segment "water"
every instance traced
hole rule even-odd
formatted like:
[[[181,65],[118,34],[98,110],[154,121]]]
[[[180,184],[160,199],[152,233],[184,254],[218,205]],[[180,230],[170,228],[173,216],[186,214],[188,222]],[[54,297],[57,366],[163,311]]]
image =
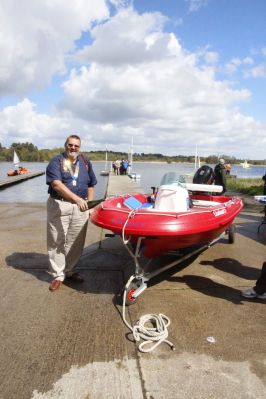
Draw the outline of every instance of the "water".
[[[159,186],[161,181],[164,174],[170,172],[176,172],[180,175],[191,175],[193,176],[195,172],[194,168],[194,164],[179,163],[177,164],[155,163],[139,163],[135,162],[134,165],[134,172],[141,174],[140,184],[144,189],[144,190],[149,192],[151,186]],[[231,175],[235,175],[240,178],[262,178],[266,171],[266,166],[252,166],[248,169],[244,169],[238,165],[232,165]],[[214,168],[215,165],[209,165]]]
[[[25,182],[19,183],[4,189],[0,190],[0,202],[46,202],[48,197],[45,173],[44,175],[27,180]],[[101,198],[105,195],[106,187],[108,177],[100,176],[100,171],[104,170],[104,162],[93,162],[93,168],[97,178],[98,182],[95,188],[96,198]],[[48,163],[35,163],[23,162],[23,166],[27,167],[30,171],[45,171]],[[13,164],[5,162],[0,162],[0,179],[5,179],[7,171],[13,169]]]
[[[141,175],[141,180],[136,182],[132,179],[132,185],[140,185],[146,192],[150,192],[150,186],[159,186],[163,175],[168,172],[176,172],[181,175],[194,174],[194,165],[182,163],[178,164],[154,163],[141,163],[135,162],[133,171]],[[0,190],[0,202],[46,202],[48,196],[47,191],[47,187],[45,181],[45,175],[40,176],[4,189]],[[265,173],[265,166],[252,166],[248,169],[244,169],[238,165],[232,165],[231,174],[242,178],[261,178]],[[105,162],[93,162],[93,166],[98,182],[95,188],[95,198],[102,198],[105,194],[108,176],[100,176],[100,171],[104,169],[106,163]],[[47,163],[30,163],[24,162],[23,165],[33,171],[45,171]],[[12,163],[0,162],[0,179],[6,178],[6,172],[12,168]]]

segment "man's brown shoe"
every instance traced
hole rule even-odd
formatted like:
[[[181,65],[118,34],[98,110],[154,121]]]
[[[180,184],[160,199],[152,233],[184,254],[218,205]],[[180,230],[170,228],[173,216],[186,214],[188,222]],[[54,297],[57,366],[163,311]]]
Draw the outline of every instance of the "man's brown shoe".
[[[66,275],[66,279],[70,280],[77,283],[82,283],[84,282],[84,278],[78,273],[76,272],[71,275],[67,276]]]
[[[60,288],[60,287],[62,283],[60,280],[58,280],[54,279],[51,283],[49,287],[50,292],[51,291],[54,291]]]

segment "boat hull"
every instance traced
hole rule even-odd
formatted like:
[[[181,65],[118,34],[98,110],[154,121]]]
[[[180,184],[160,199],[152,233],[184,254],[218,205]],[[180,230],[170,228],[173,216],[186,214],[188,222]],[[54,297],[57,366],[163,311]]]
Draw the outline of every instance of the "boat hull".
[[[143,237],[142,242],[142,253],[146,256],[151,258],[157,256],[170,250],[175,250],[196,245],[204,245],[214,240],[227,230],[243,207],[241,199],[236,197],[232,198],[223,196],[195,195],[190,198],[197,203],[204,203],[204,206],[194,206],[186,212],[170,212],[160,211],[149,208],[142,208],[135,210],[129,209],[124,205],[125,201],[129,196],[124,196],[108,199],[98,206],[95,209],[91,216],[91,221],[98,226],[111,231],[116,234],[130,237],[132,244],[136,244],[139,237]],[[138,194],[133,196],[143,204],[147,204],[148,195]],[[213,203],[217,204],[206,208],[206,203]]]

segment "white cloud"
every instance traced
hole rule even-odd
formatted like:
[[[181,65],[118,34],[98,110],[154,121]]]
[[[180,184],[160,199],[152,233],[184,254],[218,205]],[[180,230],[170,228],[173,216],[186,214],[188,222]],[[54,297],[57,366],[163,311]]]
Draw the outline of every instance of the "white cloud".
[[[104,24],[98,25],[90,32],[94,40],[93,44],[85,46],[82,50],[77,53],[77,57],[79,61],[85,64],[92,62],[97,62],[103,64],[119,65],[124,64],[133,64],[149,60],[150,61],[163,58],[167,55],[167,44],[170,39],[170,35],[166,35],[162,34],[162,28],[166,18],[159,13],[148,13],[141,15],[137,14],[132,8],[123,9],[110,20]]]
[[[266,69],[265,65],[261,64],[254,67],[244,71],[244,77],[247,78],[251,78],[249,77],[256,78],[265,78],[266,76]]]
[[[237,107],[242,102],[249,101],[251,94],[248,90],[233,90],[228,82],[215,80],[214,71],[209,65],[218,61],[218,53],[206,50],[200,56],[208,65],[198,65],[199,56],[183,49],[177,37],[172,33],[164,32],[165,17],[159,13],[145,13],[141,16],[131,7],[124,9],[119,1],[119,12],[111,18],[103,2],[96,1],[102,6],[95,12],[91,2],[80,0],[75,7],[60,0],[47,2],[43,0],[37,4],[42,5],[41,12],[37,6],[30,11],[29,28],[19,28],[20,35],[11,57],[0,65],[0,86],[7,82],[5,86],[15,93],[43,84],[57,72],[65,68],[64,57],[74,47],[73,42],[96,18],[100,21],[91,27],[92,42],[83,43],[83,48],[76,53],[72,51],[77,65],[66,76],[62,86],[63,96],[53,115],[38,112],[38,108],[28,98],[0,111],[1,141],[4,146],[15,141],[31,141],[40,148],[61,146],[68,132],[76,132],[81,135],[84,149],[103,149],[107,142],[111,150],[127,150],[133,134],[135,151],[142,152],[181,153],[186,154],[193,153],[196,142],[202,155],[217,153],[218,149],[236,156],[243,156],[242,150],[248,158],[264,156],[265,127],[252,118],[241,115]],[[40,41],[32,38],[42,28],[45,33],[50,32],[54,42],[45,41],[47,47],[40,48]],[[253,65],[249,59],[233,58],[230,63],[231,68]],[[12,26],[7,24],[6,29],[13,41],[19,31],[15,26],[18,16]],[[18,77],[17,66],[12,63],[19,64],[22,68]],[[7,72],[6,79],[1,77],[5,67]],[[13,0],[5,3],[5,10],[9,3],[14,4]],[[23,18],[28,14],[25,8]],[[262,144],[257,150],[257,142]],[[29,8],[32,2],[25,3]]]
[[[132,0],[109,0],[110,3],[114,5],[117,9],[121,8],[125,8],[129,6],[132,2]]]
[[[246,91],[231,91],[226,84],[213,81],[213,74],[211,70],[200,70],[196,65],[196,56],[183,52],[179,42],[173,34],[158,32],[158,28],[162,29],[162,20],[160,14],[138,16],[132,9],[128,9],[93,31],[94,39],[93,45],[82,51],[82,59],[88,66],[73,70],[69,80],[64,83],[65,97],[60,105],[60,109],[66,109],[80,118],[92,120],[98,123],[103,123],[107,120],[121,124],[135,125],[159,120],[172,121],[173,127],[180,124],[183,113],[189,112],[192,118],[194,114],[201,115],[208,106],[215,107],[225,107],[234,102],[247,99],[250,94]],[[210,52],[210,60],[216,60],[219,55]],[[119,52],[121,48],[125,48],[125,52]]]
[[[210,0],[187,0],[185,1],[189,3],[189,11],[192,12],[196,12],[203,7],[204,7],[208,4]]]
[[[236,57],[232,59],[226,64],[225,65],[223,69],[224,73],[231,75],[238,73],[242,73],[242,74],[245,79],[250,78],[265,78],[266,76],[266,66],[264,63],[260,63],[256,65],[255,66],[256,61],[255,56],[258,56],[259,52],[254,50],[253,51],[253,57],[248,56],[242,59]]]
[[[230,138],[231,147],[227,150],[239,150],[237,134],[244,140],[243,133],[250,129],[248,143],[251,129],[255,128],[255,121],[240,115],[238,111],[231,108],[236,103],[249,100],[250,94],[247,90],[232,90],[226,82],[214,81],[212,69],[201,69],[196,65],[197,59],[196,55],[185,53],[174,35],[158,32],[158,17],[161,24],[161,16],[154,14],[149,17],[150,24],[142,22],[147,20],[147,16],[140,17],[132,10],[129,10],[109,21],[106,27],[94,31],[94,44],[83,53],[83,61],[88,65],[73,70],[70,77],[64,84],[65,96],[60,105],[60,112],[67,111],[74,117],[89,121],[98,128],[94,140],[104,144],[106,137],[103,132],[99,134],[99,127],[109,123],[111,127],[108,132],[108,136],[112,143],[116,142],[125,147],[129,141],[129,131],[133,129],[135,137],[134,142],[143,142],[140,151],[156,151],[156,148],[161,148],[163,152],[176,152],[181,148],[194,148],[195,139],[210,152],[219,147],[225,148],[226,137]],[[126,51],[126,56],[115,51],[124,47]],[[231,64],[240,65],[242,60],[235,58]],[[123,26],[122,33],[117,27],[118,20]],[[103,51],[104,55],[100,57],[100,51],[103,47],[109,51]],[[217,60],[218,56],[214,52],[211,60]],[[135,54],[135,48],[141,48],[140,54]],[[232,126],[235,133],[232,140]],[[135,62],[125,62],[133,58]],[[112,40],[115,31],[116,41]],[[134,23],[136,19],[140,20],[138,24]],[[124,34],[124,26],[128,27]],[[131,25],[135,35],[130,30]],[[261,135],[260,128],[256,126]]]
[[[249,57],[247,57],[243,59],[243,64],[246,65],[250,65],[254,64],[254,62],[253,58]]]
[[[35,105],[28,99],[26,98],[14,106],[5,107],[0,113],[0,122],[2,135],[8,135],[10,142],[15,142],[19,141],[22,142],[26,141],[39,140],[43,143],[42,147],[45,147],[45,143],[50,141],[54,138],[55,134],[60,136],[60,132],[64,132],[69,128],[69,124],[65,119],[50,116],[46,114],[40,114],[35,111]]]
[[[209,64],[217,63],[219,60],[219,54],[216,52],[211,51],[207,51],[205,55],[205,62]]]
[[[50,82],[55,73],[61,73],[65,71],[65,54],[74,48],[74,41],[80,37],[82,31],[89,29],[91,22],[108,17],[109,12],[104,0],[77,0],[73,2],[67,2],[63,0],[40,0],[36,2],[29,0],[18,1],[14,0],[1,0],[0,23],[1,29],[0,46],[1,59],[0,70],[0,95],[25,93],[30,89],[38,90]]]
[[[233,58],[226,64],[225,65],[224,69],[225,73],[230,75],[236,72],[241,64],[242,64],[242,61],[238,58]]]

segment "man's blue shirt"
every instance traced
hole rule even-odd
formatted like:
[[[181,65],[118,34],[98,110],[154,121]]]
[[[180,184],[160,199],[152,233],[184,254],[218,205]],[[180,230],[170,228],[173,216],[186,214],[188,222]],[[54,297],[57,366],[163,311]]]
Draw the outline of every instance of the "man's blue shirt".
[[[87,198],[87,193],[88,187],[92,187],[97,184],[97,180],[94,173],[91,162],[82,155],[79,154],[77,158],[77,162],[79,165],[79,171],[78,176],[76,181],[76,185],[73,185],[73,179],[70,172],[66,166],[65,162],[67,158],[66,154],[64,153],[54,157],[49,163],[46,169],[46,183],[49,187],[48,192],[51,196],[55,198],[59,197],[56,191],[52,189],[51,183],[56,180],[60,181],[75,194],[82,198]]]

